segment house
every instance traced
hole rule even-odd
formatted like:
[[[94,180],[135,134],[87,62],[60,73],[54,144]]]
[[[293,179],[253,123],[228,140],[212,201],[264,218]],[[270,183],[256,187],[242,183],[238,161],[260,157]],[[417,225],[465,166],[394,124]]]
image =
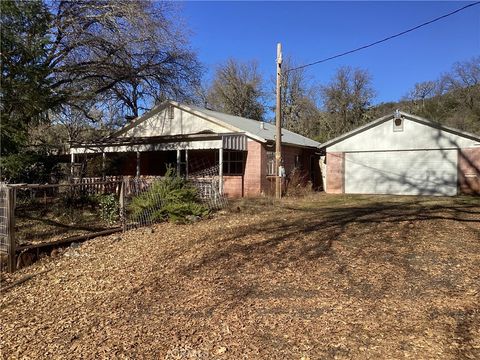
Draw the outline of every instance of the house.
[[[133,121],[109,138],[93,144],[72,144],[70,151],[72,159],[72,164],[81,162],[87,157],[97,156],[103,158],[103,162],[116,159],[115,175],[132,176],[164,176],[168,163],[184,176],[210,176],[218,179],[220,192],[230,197],[257,196],[270,193],[274,188],[275,176],[275,125],[268,123],[230,115],[172,101],[166,101]],[[297,168],[315,187],[321,183],[319,165],[318,143],[301,135],[282,129],[282,158],[287,177]]]
[[[321,160],[322,173],[327,193],[372,194],[439,195],[456,195],[460,193],[480,193],[480,136],[447,127],[420,117],[397,111],[395,113],[382,117],[354,130],[322,144],[321,148],[325,155]]]

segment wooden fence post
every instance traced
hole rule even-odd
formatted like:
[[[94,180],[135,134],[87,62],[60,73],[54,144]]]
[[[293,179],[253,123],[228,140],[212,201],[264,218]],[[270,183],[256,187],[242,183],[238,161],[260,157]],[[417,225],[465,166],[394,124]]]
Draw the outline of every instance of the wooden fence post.
[[[13,273],[16,268],[16,254],[15,231],[15,200],[16,190],[15,188],[7,187],[7,198],[6,196],[7,204],[6,210],[7,220],[7,228],[8,250],[8,272]]]
[[[125,202],[125,179],[122,179],[120,189],[119,199],[120,215],[122,226],[122,230],[126,232],[126,221]]]

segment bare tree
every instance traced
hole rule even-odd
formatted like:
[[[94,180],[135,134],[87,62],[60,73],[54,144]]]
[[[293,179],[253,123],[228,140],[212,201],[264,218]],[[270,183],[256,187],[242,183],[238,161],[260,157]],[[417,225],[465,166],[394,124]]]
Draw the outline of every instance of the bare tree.
[[[282,90],[281,98],[282,104],[282,126],[289,130],[293,131],[308,137],[314,137],[318,135],[318,125],[320,112],[317,106],[317,96],[318,92],[315,86],[311,84],[304,69],[298,69],[292,72],[288,70],[296,67],[291,58],[286,58],[283,63]]]
[[[257,120],[263,120],[265,109],[264,101],[263,80],[258,71],[257,63],[253,61],[242,63],[230,58],[224,65],[219,66],[216,70],[213,82],[208,92],[208,105],[215,110],[220,111],[234,115],[245,117]]]
[[[427,81],[415,84],[415,88],[411,91],[400,105],[407,108],[409,112],[413,113],[444,124],[471,132],[476,132],[480,131],[480,57],[476,57],[470,60],[455,63],[450,71],[442,75],[438,80],[432,81]]]
[[[328,114],[326,121],[329,121],[323,127],[329,130],[331,136],[335,136],[340,134],[362,124],[369,119],[367,117],[367,112],[375,95],[371,82],[371,75],[365,70],[348,67],[341,67],[337,71],[333,78],[329,84],[321,87],[321,93],[324,107]]]
[[[121,2],[113,1],[88,0],[80,2],[60,1],[54,2],[54,20],[52,30],[52,41],[47,59],[48,65],[54,69],[55,81],[51,87],[64,95],[64,103],[82,110],[86,110],[82,106],[85,102],[95,99],[101,102],[107,93],[109,99],[115,99],[121,111],[134,117],[139,115],[155,103],[166,98],[181,100],[189,96],[190,87],[199,81],[201,69],[195,55],[188,47],[188,41],[182,29],[173,22],[173,18],[177,15],[168,3],[144,1],[129,1]]]
[[[184,101],[192,97],[192,90],[199,82],[202,70],[194,52],[190,49],[187,34],[174,4],[168,2],[99,0],[64,1],[60,0],[27,2],[22,0],[10,0],[1,3],[2,44],[2,91],[0,96],[2,113],[1,129],[2,141],[2,154],[21,152],[29,142],[33,144],[46,140],[61,141],[63,137],[32,138],[34,126],[44,128],[64,126],[70,140],[85,140],[85,129],[108,130],[124,124],[127,116],[133,119],[166,98]]]
[[[458,62],[454,64],[451,71],[441,77],[441,81],[444,92],[448,92],[452,94],[457,94],[463,101],[464,106],[480,115],[480,56],[472,58],[470,61]]]
[[[420,101],[422,108],[425,108],[425,100],[434,96],[438,94],[439,86],[438,82],[434,81],[426,81],[420,82],[415,84],[413,90],[408,94],[407,98],[416,104]]]

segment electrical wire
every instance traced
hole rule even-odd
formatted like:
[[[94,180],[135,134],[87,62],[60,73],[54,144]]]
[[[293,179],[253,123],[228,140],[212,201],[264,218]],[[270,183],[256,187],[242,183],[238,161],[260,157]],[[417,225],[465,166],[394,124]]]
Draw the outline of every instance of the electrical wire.
[[[472,3],[458,9],[443,15],[426,22],[393,35],[387,37],[369,44],[351,50],[320,60],[303,65],[290,69],[288,69],[284,72],[286,73],[308,67],[314,65],[329,61],[352,53],[360,51],[387,41],[406,34],[413,31],[438,21],[453,15],[466,9],[480,4],[480,1]]]

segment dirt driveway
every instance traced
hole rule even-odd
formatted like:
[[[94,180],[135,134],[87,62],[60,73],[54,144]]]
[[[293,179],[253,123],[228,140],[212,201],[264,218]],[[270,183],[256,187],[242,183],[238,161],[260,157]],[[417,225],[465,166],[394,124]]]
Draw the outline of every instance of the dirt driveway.
[[[2,294],[0,304],[2,357],[7,358],[151,358],[186,359],[190,358],[269,359],[480,359],[480,198],[442,198],[343,196],[314,195],[306,199],[287,199],[274,206],[269,200],[237,201],[232,207],[208,220],[188,225],[160,224],[151,229],[133,230],[119,236],[100,238],[67,250],[57,257],[45,259],[15,274],[8,282],[45,269],[50,270]]]

